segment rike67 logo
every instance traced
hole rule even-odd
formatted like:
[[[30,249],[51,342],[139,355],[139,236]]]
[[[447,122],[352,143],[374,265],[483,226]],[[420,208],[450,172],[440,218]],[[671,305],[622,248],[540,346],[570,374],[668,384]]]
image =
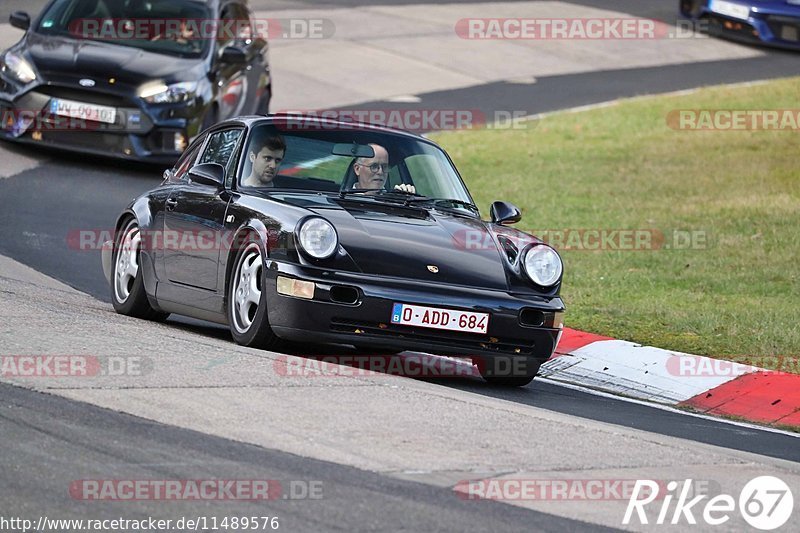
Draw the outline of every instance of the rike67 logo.
[[[653,524],[660,525],[697,524],[699,519],[710,526],[723,526],[734,516],[738,506],[738,512],[752,528],[765,531],[777,529],[787,523],[793,512],[793,495],[788,485],[779,478],[771,476],[760,476],[749,481],[739,494],[738,501],[732,496],[727,494],[718,494],[711,497],[707,494],[694,495],[692,489],[693,480],[687,479],[681,484],[673,480],[667,484],[667,494],[659,499],[659,486],[657,482],[650,480],[637,480],[630,498],[622,521],[622,525],[630,525],[634,516],[642,526],[650,524],[653,519],[652,513],[648,516],[646,507],[658,499],[658,503],[649,511],[658,511]]]

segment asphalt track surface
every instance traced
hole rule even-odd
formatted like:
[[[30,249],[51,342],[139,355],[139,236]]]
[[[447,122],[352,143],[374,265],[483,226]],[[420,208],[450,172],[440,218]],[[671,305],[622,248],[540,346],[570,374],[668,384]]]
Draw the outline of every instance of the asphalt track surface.
[[[490,502],[464,504],[448,490],[403,481],[342,466],[242,444],[166,426],[71,401],[0,385],[0,433],[5,453],[0,455],[4,472],[15,472],[0,491],[0,498],[16,515],[50,513],[66,517],[87,513],[85,503],[72,501],[64,493],[64,481],[76,477],[75,456],[84,464],[114,465],[123,478],[198,478],[214,464],[213,477],[227,471],[233,479],[254,472],[268,473],[270,478],[335,480],[336,494],[317,503],[276,501],[267,507],[279,516],[285,515],[302,529],[378,530],[382,529],[447,530],[584,530],[585,524]],[[106,302],[108,289],[103,280],[98,251],[77,251],[70,246],[69,231],[110,229],[117,214],[131,198],[160,182],[160,168],[59,153],[4,146],[34,159],[47,158],[36,168],[0,181],[0,252]],[[698,86],[787,76],[800,74],[800,62],[795,54],[772,50],[761,58],[545,77],[530,85],[503,82],[419,95],[418,108],[486,108],[486,102],[501,102],[500,108],[525,110],[531,114],[630,96],[692,88]],[[685,415],[540,382],[519,390],[494,389],[478,382],[439,380],[442,385],[590,419],[799,462],[800,448],[795,437]],[[597,0],[572,3],[613,9],[665,20],[674,15],[671,2],[609,2]],[[33,11],[45,2],[11,0],[0,5],[0,18],[19,7]],[[188,327],[210,336],[223,337],[228,334],[221,328],[184,320],[175,327]],[[252,1],[254,8],[318,7],[321,3]],[[249,504],[226,503],[219,515],[248,514]],[[117,516],[120,510],[113,505],[92,508],[92,517]],[[217,509],[186,504],[186,514],[213,516]],[[135,506],[140,514],[163,515],[163,507],[142,503]],[[338,7],[382,3],[402,5],[404,1],[368,2],[349,1],[330,3]],[[359,108],[385,108],[385,102],[367,102]],[[353,502],[375,514],[355,513]]]
[[[41,515],[53,518],[140,519],[147,517],[176,520],[182,517],[223,517],[277,516],[287,531],[535,531],[606,531],[601,527],[490,501],[469,501],[458,498],[452,490],[392,478],[364,471],[180,429],[77,402],[0,384],[0,431],[4,443],[0,464],[4,472],[4,486],[1,490],[3,514],[37,520]],[[163,501],[92,502],[72,498],[65,487],[86,477],[87,468],[101,470],[106,479],[193,479],[263,479],[280,481],[282,495],[273,500],[257,501],[182,502],[165,505]],[[301,482],[321,488],[322,499],[282,498],[292,494],[287,481]],[[303,493],[303,489],[294,489],[295,496]]]

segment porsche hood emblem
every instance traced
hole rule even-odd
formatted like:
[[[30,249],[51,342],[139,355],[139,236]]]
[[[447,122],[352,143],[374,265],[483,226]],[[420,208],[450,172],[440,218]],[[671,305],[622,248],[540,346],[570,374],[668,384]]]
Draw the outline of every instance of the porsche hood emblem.
[[[434,265],[427,265],[427,268],[430,272],[435,274],[439,272],[439,270],[438,266]]]

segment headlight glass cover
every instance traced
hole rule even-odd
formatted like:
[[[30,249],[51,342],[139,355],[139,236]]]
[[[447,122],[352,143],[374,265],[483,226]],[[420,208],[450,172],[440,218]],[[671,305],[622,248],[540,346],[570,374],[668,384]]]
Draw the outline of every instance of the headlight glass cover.
[[[530,246],[526,251],[523,260],[523,268],[528,277],[536,284],[543,287],[549,287],[553,285],[560,279],[563,268],[561,259],[557,252],[549,246],[544,244]]]
[[[25,84],[32,82],[36,79],[36,74],[31,64],[20,55],[14,52],[7,52],[2,58],[0,62],[0,71],[15,80]]]
[[[139,95],[144,101],[155,104],[176,103],[186,102],[194,99],[198,86],[198,82],[182,82],[169,85],[161,83],[152,83],[142,86],[139,91]]]
[[[313,217],[305,220],[300,227],[298,234],[300,246],[311,257],[317,259],[323,259],[332,256],[338,247],[338,237],[334,228],[327,220],[317,217]]]

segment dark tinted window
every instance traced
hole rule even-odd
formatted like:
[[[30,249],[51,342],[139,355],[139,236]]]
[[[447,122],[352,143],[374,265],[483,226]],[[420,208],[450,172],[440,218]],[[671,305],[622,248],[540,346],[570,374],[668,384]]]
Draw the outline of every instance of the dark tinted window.
[[[152,52],[182,57],[201,57],[207,51],[210,40],[206,33],[213,37],[214,27],[209,10],[201,3],[190,0],[56,0],[44,14],[36,31],[43,34],[63,35],[78,39],[102,41],[112,44],[133,47]]]

